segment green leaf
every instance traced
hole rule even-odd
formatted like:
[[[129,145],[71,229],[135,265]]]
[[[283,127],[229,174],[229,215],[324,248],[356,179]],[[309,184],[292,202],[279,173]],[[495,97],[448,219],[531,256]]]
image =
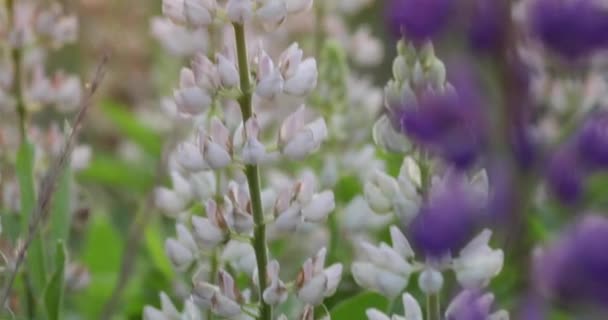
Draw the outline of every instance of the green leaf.
[[[46,287],[44,295],[44,299],[48,320],[57,320],[62,319],[61,315],[63,302],[64,286],[64,279],[66,259],[66,250],[63,241],[57,241],[56,254],[55,258],[56,266],[54,271]]]
[[[50,236],[49,243],[56,243],[61,240],[65,243],[67,243],[69,239],[69,234],[71,223],[71,188],[72,174],[71,170],[66,168],[65,170],[59,179],[56,191],[53,197],[51,210],[50,225]],[[51,254],[51,258],[56,255]],[[57,263],[55,260],[53,263]]]
[[[134,114],[129,111],[128,107],[113,101],[106,100],[102,103],[101,108],[103,112],[118,128],[122,134],[132,140],[148,153],[155,157],[160,157],[162,150],[162,146],[161,141],[164,141],[159,134],[150,128],[143,125]]]
[[[86,238],[84,241],[83,254],[80,260],[90,273],[90,283],[88,287],[79,294],[71,297],[70,305],[76,306],[84,319],[97,319],[105,302],[109,299],[116,284],[118,271],[120,267],[122,251],[125,245],[122,241],[120,234],[112,224],[106,213],[102,212],[94,212],[92,216],[94,217],[90,224],[86,233]]]
[[[92,159],[88,168],[79,172],[78,177],[81,181],[104,185],[114,188],[119,187],[123,187],[132,191],[134,190],[142,192],[150,190],[154,185],[154,170],[148,166],[140,164],[136,165],[119,160],[108,155],[98,154]]]
[[[17,155],[16,172],[20,188],[21,220],[21,235],[24,236],[28,234],[29,225],[32,218],[31,215],[36,204],[36,198],[34,182],[34,146],[26,142],[20,146]],[[46,284],[46,271],[44,249],[42,239],[40,235],[36,235],[28,251],[26,263],[26,267],[34,292],[41,292]]]
[[[365,320],[367,319],[365,311],[370,308],[375,308],[380,310],[384,310],[388,307],[389,303],[388,299],[378,293],[370,292],[363,292],[349,299],[343,301],[335,306],[330,312],[332,320]]]
[[[30,221],[30,217],[35,201],[35,193],[33,172],[34,148],[30,143],[23,143],[19,149],[17,155],[16,171],[19,184],[21,197],[20,201],[21,207],[21,225],[22,235],[27,232]]]

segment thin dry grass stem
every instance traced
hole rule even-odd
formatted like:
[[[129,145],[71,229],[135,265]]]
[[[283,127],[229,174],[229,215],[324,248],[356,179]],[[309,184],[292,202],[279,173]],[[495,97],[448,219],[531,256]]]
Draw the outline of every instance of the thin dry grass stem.
[[[47,219],[50,211],[49,209],[59,178],[68,164],[70,160],[75,143],[86,115],[92,104],[93,96],[97,91],[104,77],[109,56],[106,53],[98,65],[91,81],[87,88],[85,96],[80,103],[79,110],[72,122],[71,126],[71,130],[68,135],[60,155],[51,166],[43,178],[40,184],[40,190],[36,205],[33,209],[27,235],[24,242],[18,250],[16,260],[12,271],[9,275],[0,300],[0,304],[6,308],[6,304],[16,277],[24,261],[27,251],[41,226]]]

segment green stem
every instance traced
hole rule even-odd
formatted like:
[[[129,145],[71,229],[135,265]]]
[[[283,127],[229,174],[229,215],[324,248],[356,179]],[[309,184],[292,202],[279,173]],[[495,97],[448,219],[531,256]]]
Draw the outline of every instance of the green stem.
[[[22,64],[23,54],[20,43],[11,45],[10,53],[13,67],[13,86],[12,90],[15,98],[16,109],[19,120],[19,130],[22,143],[26,138],[26,122],[27,114],[23,97],[22,80]],[[6,7],[8,18],[9,28],[14,27],[14,14],[15,10],[14,5],[14,0],[7,0]]]
[[[440,302],[439,295],[437,294],[429,294],[431,295],[427,295],[426,310],[427,308],[427,320],[441,320],[441,315]]]
[[[262,297],[264,288],[267,282],[267,276],[266,272],[268,260],[266,241],[266,234],[261,196],[260,178],[258,166],[254,165],[246,165],[245,172],[247,178],[250,194],[253,218],[255,223],[253,245],[257,261],[259,290],[260,308],[259,319],[268,320],[272,320],[272,311],[271,306],[264,302]],[[248,61],[248,57],[244,26],[235,22],[234,27],[240,79],[240,87],[242,94],[239,100],[243,121],[244,123],[253,116],[252,99],[252,89]]]

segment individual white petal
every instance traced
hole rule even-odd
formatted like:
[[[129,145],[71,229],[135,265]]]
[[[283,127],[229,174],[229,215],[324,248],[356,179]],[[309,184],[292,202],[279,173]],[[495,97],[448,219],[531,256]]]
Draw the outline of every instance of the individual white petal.
[[[275,220],[274,224],[277,230],[284,232],[289,232],[295,230],[302,220],[300,207],[297,205],[291,205],[288,209],[284,211],[279,213]]]
[[[204,282],[195,282],[192,293],[192,297],[195,303],[202,308],[206,309],[210,308],[212,304],[212,300],[217,293],[219,293],[218,288],[208,283]]]
[[[308,281],[306,281],[298,291],[297,294],[298,298],[304,302],[313,305],[317,305],[321,303],[325,297],[324,293],[328,281],[327,277],[323,274],[318,274]]]
[[[239,304],[235,301],[229,298],[222,294],[216,294],[214,297],[212,307],[212,311],[216,314],[221,317],[231,318],[237,316],[241,314],[241,308]]]
[[[252,216],[250,213],[240,209],[234,211],[234,229],[239,233],[247,234],[248,233],[252,231],[254,226],[254,221]]]
[[[378,271],[377,267],[371,263],[367,262],[354,262],[351,266],[351,272],[353,276],[356,283],[363,288],[372,289],[378,288],[377,287],[376,279]]]
[[[267,154],[265,145],[256,138],[249,138],[246,142],[242,150],[242,158],[243,162],[247,164],[251,164],[255,165],[263,163],[267,158]]]
[[[194,259],[193,253],[184,245],[174,239],[170,238],[165,241],[165,251],[170,260],[175,268],[179,271],[183,271],[187,269],[193,261]]]
[[[368,319],[369,320],[391,320],[391,318],[382,312],[376,309],[372,309],[374,308],[370,309],[367,309],[366,311],[366,315]]]
[[[364,192],[365,198],[370,207],[374,212],[379,213],[387,213],[391,211],[393,204],[391,200],[387,197],[377,185],[370,181],[367,181],[364,185]]]
[[[325,220],[329,213],[335,209],[335,204],[334,195],[332,191],[324,191],[324,192],[314,195],[311,200],[307,205],[302,208],[302,214],[305,220],[311,222],[321,222]]]
[[[192,225],[194,230],[194,236],[197,242],[204,247],[213,247],[221,243],[224,239],[224,233],[220,228],[216,226],[207,218],[195,216],[192,219]]]
[[[143,320],[169,320],[171,319],[167,316],[161,311],[153,307],[149,306],[145,306],[143,312]]]
[[[266,31],[270,31],[274,30],[278,27],[284,22],[287,15],[287,6],[284,0],[268,0],[263,6],[259,8],[256,12],[257,17]]]
[[[390,227],[390,233],[392,246],[395,251],[404,258],[409,258],[414,257],[414,252],[410,244],[406,238],[398,227],[394,225]]]
[[[336,263],[327,268],[322,272],[326,276],[327,280],[326,286],[324,294],[326,297],[331,296],[335,293],[340,282],[342,275],[343,267],[341,263]]]
[[[205,161],[211,169],[220,169],[225,167],[229,165],[231,161],[231,157],[228,151],[221,145],[212,141],[207,140],[204,144],[204,148],[203,153]]]
[[[253,1],[249,0],[229,0],[226,5],[226,9],[227,17],[231,22],[239,24],[243,24],[250,19],[253,15]]]
[[[278,143],[281,145],[292,139],[298,132],[304,128],[305,124],[305,106],[301,105],[297,110],[284,119],[279,131]]]
[[[380,119],[378,119],[374,125],[373,130],[373,139],[376,144],[381,147],[391,152],[400,153],[405,153],[409,151],[412,147],[411,143],[406,137],[406,136],[396,131],[392,126],[387,116],[383,115]]]
[[[184,12],[186,17],[186,21],[193,27],[201,27],[210,25],[213,21],[215,12],[215,0],[184,0]]]
[[[184,8],[184,0],[162,0],[162,13],[174,22],[180,24],[185,24],[186,20]]]
[[[155,190],[155,202],[156,206],[160,209],[166,214],[170,216],[176,216],[180,212],[186,207],[188,201],[182,197],[172,190],[164,187],[160,187]]]
[[[403,302],[405,318],[408,320],[423,320],[423,314],[420,306],[417,300],[413,296],[408,293],[404,293],[402,297],[402,302]]]
[[[178,145],[176,152],[176,158],[179,164],[185,169],[189,171],[196,172],[203,170],[207,167],[199,148],[194,142],[187,141]]]
[[[219,71],[217,66],[204,54],[199,53],[194,56],[192,63],[192,69],[194,76],[196,84],[202,88],[205,88],[206,90],[213,91],[219,87],[221,83]]]
[[[180,314],[173,303],[165,292],[161,292],[160,294],[161,306],[161,311],[171,319],[174,319],[179,318]]]
[[[422,184],[422,175],[420,167],[417,162],[413,158],[408,156],[404,160],[400,169],[398,180],[403,181],[407,181],[413,185],[414,190],[420,188]],[[412,191],[408,190],[403,190],[406,191]],[[399,185],[403,185],[403,183]],[[417,192],[414,193],[417,194]]]
[[[292,139],[288,140],[282,149],[282,153],[289,158],[293,160],[300,160],[318,149],[322,141],[326,139],[327,135],[327,128],[324,119],[320,118],[305,126],[303,129],[295,134]]]
[[[382,294],[386,296],[394,298],[398,296],[406,287],[410,279],[402,275],[398,275],[388,271],[380,270],[376,275],[376,290]]]
[[[293,43],[283,52],[279,58],[279,63],[278,63],[281,73],[285,79],[293,77],[297,72],[299,66],[302,61],[303,54],[303,50],[300,48],[298,43]]]
[[[239,82],[239,74],[235,63],[222,54],[217,54],[218,70],[221,82],[224,87],[231,88],[237,86]]]
[[[183,245],[190,250],[190,251],[195,252],[197,248],[196,245],[194,238],[190,232],[183,224],[179,223],[176,226],[177,240]]]
[[[212,100],[208,93],[202,89],[198,87],[185,87],[187,88],[182,88],[174,92],[174,98],[179,112],[186,115],[197,115],[206,111],[210,107]]]
[[[291,77],[286,79],[284,85],[284,90],[286,94],[297,96],[305,96],[311,93],[316,86],[317,82],[318,73],[316,61],[314,58],[308,58],[303,61],[299,65],[295,74]]]

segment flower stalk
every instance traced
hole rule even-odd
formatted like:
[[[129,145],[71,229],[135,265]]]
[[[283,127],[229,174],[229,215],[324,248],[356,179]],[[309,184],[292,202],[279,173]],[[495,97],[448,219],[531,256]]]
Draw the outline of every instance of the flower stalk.
[[[430,320],[441,320],[441,311],[439,295],[438,293],[434,293],[436,294],[431,294],[427,295],[427,319]]]
[[[267,282],[267,276],[266,272],[268,261],[266,242],[266,233],[262,203],[259,170],[257,165],[247,165],[245,171],[249,188],[253,217],[255,226],[253,244],[257,263],[260,304],[260,311],[258,319],[268,320],[272,319],[272,311],[271,306],[264,302],[262,298],[265,285]],[[239,98],[239,102],[244,123],[253,116],[252,103],[252,91],[248,60],[247,48],[244,25],[233,23],[234,29],[240,80],[241,97]]]

